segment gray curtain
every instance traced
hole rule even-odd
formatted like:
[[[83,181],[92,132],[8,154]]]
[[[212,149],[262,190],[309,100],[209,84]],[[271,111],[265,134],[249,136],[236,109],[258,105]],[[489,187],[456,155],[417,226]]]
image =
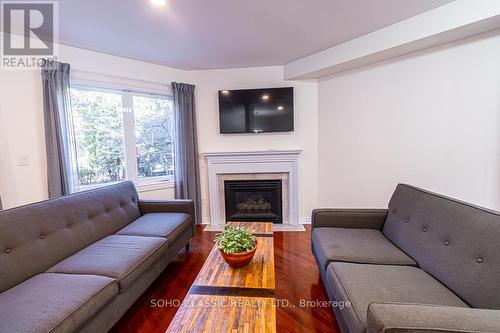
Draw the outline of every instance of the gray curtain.
[[[175,190],[176,198],[181,199],[193,199],[195,204],[195,219],[197,223],[201,223],[201,203],[200,182],[197,141],[196,120],[195,114],[194,91],[195,86],[187,84],[179,83],[172,83],[175,120],[176,137],[174,158],[175,168]]]
[[[69,116],[70,100],[70,84],[69,80],[70,70],[70,65],[51,60],[48,60],[42,70],[43,98],[43,107],[47,163],[48,193],[51,198],[69,194],[72,188],[70,140],[71,140],[70,133],[72,129],[71,117]]]

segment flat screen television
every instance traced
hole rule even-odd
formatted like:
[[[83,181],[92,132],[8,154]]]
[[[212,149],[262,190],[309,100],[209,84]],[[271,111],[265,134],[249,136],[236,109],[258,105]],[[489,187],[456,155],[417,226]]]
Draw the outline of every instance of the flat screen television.
[[[290,132],[294,130],[293,101],[293,87],[286,87],[284,88],[254,89],[244,90],[223,90],[219,91],[219,105],[220,133],[224,134],[235,133],[251,133],[274,132]]]

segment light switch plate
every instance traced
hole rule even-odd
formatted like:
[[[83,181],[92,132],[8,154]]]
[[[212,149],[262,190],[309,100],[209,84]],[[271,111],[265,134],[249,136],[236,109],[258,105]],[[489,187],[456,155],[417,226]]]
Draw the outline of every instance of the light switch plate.
[[[18,158],[18,166],[29,166],[29,156],[27,155],[19,155]]]

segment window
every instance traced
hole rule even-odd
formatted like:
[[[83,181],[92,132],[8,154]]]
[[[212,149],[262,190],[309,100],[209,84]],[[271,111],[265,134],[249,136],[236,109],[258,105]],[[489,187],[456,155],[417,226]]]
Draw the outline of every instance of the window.
[[[147,178],[173,175],[174,170],[173,163],[173,122],[171,109],[172,105],[171,100],[162,99],[138,96],[133,96],[133,105],[135,120],[136,153],[137,157],[137,176],[140,178]]]
[[[72,163],[74,191],[78,191],[127,179],[135,181],[138,185],[172,181],[174,173],[174,162],[173,157],[174,147],[173,108],[171,99],[168,95],[148,94],[136,92],[106,89],[77,85],[73,85],[71,89],[71,117],[73,124],[73,133],[70,138],[73,149]]]

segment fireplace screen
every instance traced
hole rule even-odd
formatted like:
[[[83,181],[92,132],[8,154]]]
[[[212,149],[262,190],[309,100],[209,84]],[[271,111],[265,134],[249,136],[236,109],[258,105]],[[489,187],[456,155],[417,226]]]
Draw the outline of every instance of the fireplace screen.
[[[224,181],[225,193],[225,199],[226,221],[248,221],[259,222],[257,221],[267,222],[282,223],[282,180],[231,180]]]

